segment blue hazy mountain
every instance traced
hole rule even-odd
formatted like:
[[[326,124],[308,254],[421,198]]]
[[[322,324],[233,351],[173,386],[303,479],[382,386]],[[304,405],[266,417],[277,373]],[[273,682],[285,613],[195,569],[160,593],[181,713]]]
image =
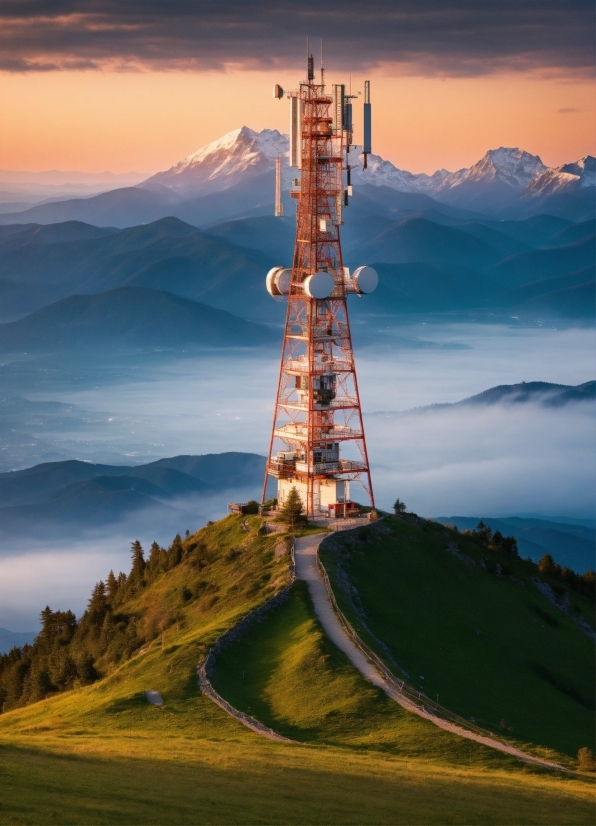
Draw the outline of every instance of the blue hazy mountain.
[[[229,452],[196,456],[186,455],[162,459],[145,465],[133,466],[112,466],[72,460],[46,463],[22,470],[0,473],[0,536],[38,534],[46,530],[54,533],[78,528],[105,527],[138,510],[168,507],[168,503],[178,499],[213,494],[233,488],[261,485],[266,459],[256,454]]]
[[[404,313],[439,313],[471,310],[484,304],[495,291],[495,286],[490,280],[479,273],[462,266],[447,266],[443,268],[427,263],[409,263],[393,264],[374,262],[373,265],[379,275],[379,285],[373,294],[366,296],[366,304],[352,303],[355,312],[385,314],[393,312]]]
[[[400,416],[412,412],[418,413],[448,408],[457,408],[473,406],[512,405],[531,403],[547,407],[562,407],[568,404],[587,402],[592,402],[596,400],[596,379],[576,386],[537,381],[533,382],[523,382],[511,385],[500,385],[454,403],[439,403],[417,408],[412,411],[380,411],[368,415],[375,416]]]
[[[37,635],[38,631],[22,632],[13,632],[4,628],[0,628],[0,654],[6,653],[14,647],[21,647],[27,644],[31,644]]]
[[[560,522],[543,518],[525,519],[517,517],[467,517],[457,516],[441,517],[436,518],[440,523],[456,525],[460,530],[470,530],[476,527],[481,518],[494,531],[499,530],[504,535],[513,535],[517,538],[520,556],[527,557],[537,561],[546,553],[550,554],[558,564],[569,567],[580,573],[595,567],[596,531],[592,528]]]
[[[54,351],[109,350],[125,348],[178,348],[188,346],[213,347],[256,346],[276,340],[277,336],[269,328],[246,320],[225,311],[163,291],[140,287],[122,287],[117,289],[90,295],[72,295],[12,322],[0,324],[0,350],[6,352]]]
[[[443,223],[421,216],[399,217],[386,208],[394,196],[416,195],[391,191],[382,194],[385,205],[365,199],[365,208],[347,212],[342,234],[345,263],[352,268],[364,263],[378,265],[382,276],[379,292],[368,301],[367,308],[390,313],[459,311],[477,309],[504,311],[533,318],[562,317],[588,322],[594,315],[591,293],[594,240],[589,234],[592,223],[573,224],[562,219],[542,216],[517,222],[469,221],[469,215]],[[162,290],[256,320],[282,321],[285,305],[271,301],[262,284],[270,266],[291,264],[295,227],[293,218],[276,219],[269,214],[227,221],[213,226],[206,232],[175,218],[165,218],[151,224],[123,229],[91,227],[76,221],[55,225],[17,225],[0,227],[0,320],[9,320],[72,294],[97,293],[127,285]],[[506,295],[508,291],[531,284],[528,293]],[[555,276],[564,279],[555,285],[547,280]],[[368,212],[378,207],[382,214]]]
[[[26,295],[30,298],[25,310],[32,309],[76,293],[96,293],[123,286],[137,286],[163,290],[239,314],[265,317],[270,307],[269,297],[263,287],[265,275],[272,261],[256,249],[246,249],[204,232],[175,218],[165,218],[152,224],[107,232],[97,237],[54,240],[50,235],[46,243],[30,243],[36,227],[29,227],[29,233],[12,234],[3,239],[0,234],[0,268],[3,276],[0,285],[0,319],[14,318]]]
[[[542,279],[511,289],[492,297],[490,303],[493,308],[503,307],[514,313],[537,317],[561,317],[567,319],[593,319],[596,315],[595,267],[592,265],[576,272]]]
[[[513,287],[540,279],[572,273],[594,265],[595,255],[595,240],[593,234],[591,237],[547,249],[532,250],[508,257],[495,264],[489,271],[494,280],[505,287]]]

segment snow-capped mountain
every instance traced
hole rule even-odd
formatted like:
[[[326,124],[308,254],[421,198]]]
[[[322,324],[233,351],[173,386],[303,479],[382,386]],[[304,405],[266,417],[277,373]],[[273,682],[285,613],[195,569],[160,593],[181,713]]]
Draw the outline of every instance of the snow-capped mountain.
[[[438,188],[445,178],[451,174],[445,169],[439,170],[430,176],[424,173],[415,174],[408,171],[399,169],[390,162],[375,154],[369,155],[367,170],[362,169],[362,157],[351,151],[349,158],[350,165],[354,167],[352,174],[352,180],[354,184],[371,184],[377,186],[386,186],[404,192],[415,192],[428,194],[433,192]]]
[[[274,169],[276,156],[286,156],[288,149],[288,135],[283,135],[277,130],[266,129],[259,133],[244,126],[228,133],[219,139],[201,148],[166,171],[158,173],[145,182],[146,187],[156,183],[178,192],[182,196],[204,195],[212,192],[224,190],[235,185],[242,179],[258,175]]]
[[[588,155],[578,161],[573,163],[566,164],[560,167],[561,172],[578,176],[582,187],[591,186],[596,185],[596,158],[592,156]]]
[[[447,175],[441,182],[435,191],[444,193],[464,184],[493,184],[497,182],[504,184],[514,189],[523,189],[538,175],[542,173],[546,168],[539,157],[517,148],[508,148],[500,147],[499,149],[489,150],[477,163],[472,166]]]
[[[596,158],[588,155],[579,161],[552,168],[548,168],[540,175],[529,183],[527,195],[532,196],[539,196],[577,189],[596,185]]]
[[[578,161],[555,168],[548,168],[538,156],[517,148],[501,148],[489,150],[475,165],[452,172],[442,169],[431,175],[413,173],[400,169],[377,154],[369,156],[368,169],[363,170],[354,151],[350,157],[353,183],[389,187],[401,192],[422,193],[441,201],[469,209],[492,212],[498,211],[519,200],[527,201],[594,185],[596,175],[594,158],[588,156]],[[244,126],[210,143],[165,171],[152,176],[142,185],[147,188],[164,187],[184,198],[196,197],[228,189],[254,177],[273,171],[277,156],[283,157],[283,189],[289,188],[290,179],[299,175],[298,170],[290,170],[287,164],[288,136],[269,129],[258,132]]]

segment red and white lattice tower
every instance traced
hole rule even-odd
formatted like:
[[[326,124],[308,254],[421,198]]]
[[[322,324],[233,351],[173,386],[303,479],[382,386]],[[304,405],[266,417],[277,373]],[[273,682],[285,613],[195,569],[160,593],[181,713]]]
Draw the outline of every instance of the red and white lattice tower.
[[[351,193],[348,153],[352,145],[352,105],[343,85],[333,85],[331,95],[326,92],[323,69],[320,83],[314,81],[313,60],[308,56],[308,80],[301,82],[298,90],[290,93],[290,165],[301,169],[301,180],[295,179],[291,196],[297,200],[297,227],[292,268],[272,268],[267,277],[267,289],[275,297],[288,299],[278,387],[263,493],[264,502],[269,475],[278,479],[277,498],[281,507],[292,487],[297,489],[309,518],[318,514],[345,515],[357,507],[350,497],[350,482],[360,481],[373,508],[374,500],[352,344],[347,305],[348,293],[370,293],[377,285],[377,273],[368,266],[358,268],[351,276],[343,264],[339,232],[343,210]],[[370,102],[368,81],[365,85],[363,150],[365,162],[370,148]],[[285,92],[277,85],[273,94],[280,99]]]

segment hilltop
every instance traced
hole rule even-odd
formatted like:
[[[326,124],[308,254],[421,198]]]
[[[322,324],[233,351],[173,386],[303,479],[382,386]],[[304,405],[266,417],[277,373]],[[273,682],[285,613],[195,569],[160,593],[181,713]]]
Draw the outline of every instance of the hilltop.
[[[263,740],[237,723],[198,691],[195,667],[219,634],[288,583],[288,546],[283,536],[262,534],[260,517],[229,517],[165,548],[153,547],[146,565],[136,551],[130,575],[114,577],[95,588],[86,613],[80,620],[46,609],[43,632],[29,660],[39,665],[20,668],[20,694],[13,688],[0,719],[1,760],[12,790],[4,800],[4,817],[47,822],[53,810],[60,822],[247,822],[347,822],[357,813],[357,822],[443,823],[448,815],[462,821],[489,822],[497,808],[500,822],[589,823],[591,789],[578,778],[547,775],[481,745],[458,738],[407,712],[366,683],[322,633],[305,587],[298,581],[285,601],[235,641],[218,662],[214,682],[224,698],[285,732],[295,743],[281,744]],[[365,621],[390,653],[415,681],[424,674],[431,690],[440,673],[442,702],[465,712],[471,703],[483,724],[537,752],[546,744],[550,755],[573,766],[577,742],[585,743],[588,709],[540,675],[540,667],[558,671],[583,701],[592,673],[583,650],[592,647],[579,628],[539,593],[472,566],[446,550],[448,532],[441,526],[407,517],[331,538],[323,557],[347,612],[352,611],[336,578],[338,559],[351,556],[346,572],[360,596],[354,623]],[[450,640],[454,630],[460,635],[456,658],[441,655],[442,646],[419,645],[427,632]],[[499,693],[513,679],[520,680],[519,714],[511,716],[511,695]],[[519,673],[515,658],[533,644],[536,669]],[[150,707],[143,694],[149,688],[162,693],[164,709]],[[406,649],[397,651],[391,629],[407,626]],[[482,617],[466,595],[474,588],[485,605]],[[488,692],[480,689],[496,667],[501,675]],[[21,708],[19,704],[62,688],[67,690]],[[32,772],[39,786],[34,799],[28,792]],[[503,734],[499,728],[503,715],[515,731]],[[553,726],[552,702],[565,726]],[[482,664],[475,682],[470,677],[475,659]],[[63,659],[46,658],[56,645]],[[582,599],[573,592],[570,599],[584,611]],[[387,626],[387,606],[398,613]],[[461,553],[478,555],[467,545]],[[368,601],[376,593],[378,609]]]

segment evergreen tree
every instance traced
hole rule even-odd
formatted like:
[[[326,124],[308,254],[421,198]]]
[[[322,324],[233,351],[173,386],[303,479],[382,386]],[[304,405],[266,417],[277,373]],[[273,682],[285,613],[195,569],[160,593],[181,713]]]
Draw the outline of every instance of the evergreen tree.
[[[406,511],[406,504],[403,502],[398,498],[395,502],[393,506],[394,511],[397,516],[401,515],[402,514]]]
[[[150,572],[152,580],[153,579],[164,570],[164,551],[155,540],[151,545],[149,557],[147,564],[147,570]]]
[[[130,578],[136,581],[142,581],[146,565],[144,557],[144,551],[139,540],[137,540],[132,543],[131,548],[132,564]]]
[[[97,625],[101,625],[108,609],[108,600],[105,582],[101,581],[94,586],[88,605],[88,617],[91,624]]]
[[[183,553],[182,539],[179,533],[175,537],[167,555],[167,565],[168,569],[174,567],[180,563],[182,559]]]
[[[106,591],[108,599],[111,600],[115,595],[119,587],[119,582],[114,574],[113,570],[110,570],[106,582]]]
[[[490,526],[485,525],[485,523],[481,520],[480,520],[474,532],[484,545],[488,546],[492,539],[492,532]]]
[[[282,519],[288,523],[290,530],[294,529],[295,525],[306,522],[303,508],[303,504],[297,489],[294,485],[289,492],[285,502],[280,512]]]

